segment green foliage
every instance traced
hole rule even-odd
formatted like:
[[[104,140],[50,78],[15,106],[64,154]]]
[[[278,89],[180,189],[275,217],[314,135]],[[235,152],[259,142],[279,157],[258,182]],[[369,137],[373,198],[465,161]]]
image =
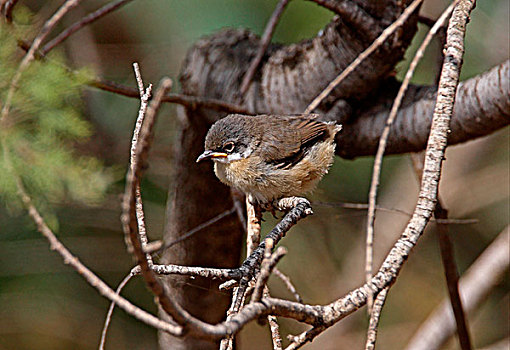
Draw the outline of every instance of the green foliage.
[[[54,53],[47,59],[32,62],[24,72],[16,89],[8,115],[1,121],[0,136],[5,149],[1,149],[0,166],[0,196],[10,210],[20,207],[14,178],[8,168],[10,162],[16,175],[20,177],[24,185],[37,204],[45,208],[54,203],[60,203],[71,200],[90,205],[98,204],[104,195],[108,185],[111,181],[111,175],[98,160],[90,156],[78,155],[75,149],[76,145],[85,141],[91,134],[91,127],[81,116],[80,88],[82,81],[66,69],[60,55]],[[24,53],[17,46],[16,38],[23,37],[13,31],[20,29],[0,24],[0,102],[3,107],[14,74]],[[86,73],[80,72],[79,77]]]

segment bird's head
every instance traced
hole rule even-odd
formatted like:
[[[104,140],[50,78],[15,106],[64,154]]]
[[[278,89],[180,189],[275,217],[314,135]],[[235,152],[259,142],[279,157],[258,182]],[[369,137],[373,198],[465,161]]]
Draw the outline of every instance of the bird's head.
[[[197,162],[204,160],[211,159],[217,162],[228,163],[246,158],[250,155],[258,143],[258,139],[254,137],[255,133],[256,121],[239,115],[230,115],[214,123],[207,134],[205,142],[205,151],[197,158]]]

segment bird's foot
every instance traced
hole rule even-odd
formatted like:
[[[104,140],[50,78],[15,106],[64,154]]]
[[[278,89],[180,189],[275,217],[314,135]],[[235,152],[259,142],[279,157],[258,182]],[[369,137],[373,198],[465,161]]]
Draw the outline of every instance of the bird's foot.
[[[307,208],[306,207],[305,214],[308,215],[312,215],[313,213],[309,200],[303,197],[299,197],[294,196],[290,197],[286,197],[276,200],[274,200],[271,204],[272,207],[277,209],[278,210],[286,212],[294,208],[298,205],[302,203],[306,204]]]

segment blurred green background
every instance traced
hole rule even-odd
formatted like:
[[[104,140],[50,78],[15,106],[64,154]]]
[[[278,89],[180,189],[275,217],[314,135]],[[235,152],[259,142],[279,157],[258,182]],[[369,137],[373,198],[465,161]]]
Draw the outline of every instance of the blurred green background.
[[[0,349],[97,349],[108,302],[51,251],[24,212],[9,209],[8,202],[0,205]],[[103,78],[135,86],[131,62],[139,62],[145,82],[157,83],[164,74],[174,79],[174,91],[179,91],[177,76],[186,51],[197,39],[225,27],[246,27],[258,34],[262,31],[277,1],[175,0],[135,1],[74,35],[61,48],[70,67],[87,67]],[[132,261],[125,249],[120,223],[120,195],[129,152],[130,137],[138,109],[138,101],[89,88],[83,88],[81,114],[91,123],[92,134],[77,152],[96,155],[111,171],[114,179],[103,201],[94,205],[79,204],[70,200],[52,202],[58,236],[82,261],[112,286],[117,285],[130,269]],[[477,218],[478,224],[450,226],[459,268],[462,273],[509,222],[509,134],[507,128],[490,136],[448,148],[440,192],[451,218]],[[365,212],[315,204],[315,215],[296,226],[282,243],[289,251],[279,268],[290,276],[306,303],[328,303],[363,282]],[[401,349],[436,305],[447,295],[440,259],[435,224],[431,223],[390,293],[382,315],[377,349]],[[469,24],[462,78],[467,79],[509,58],[509,1],[479,1]],[[167,104],[160,113],[150,165],[142,187],[150,238],[154,240],[161,237],[167,193],[172,174],[172,149],[177,125],[175,107]],[[333,167],[311,199],[322,202],[366,202],[373,161],[371,157],[349,161],[337,158]],[[408,155],[387,157],[384,163],[379,198],[380,205],[412,212],[419,188]],[[509,274],[470,320],[475,346],[483,347],[509,335]],[[331,19],[332,14],[309,2],[297,0],[291,2],[276,30],[274,41],[289,43],[313,36]],[[155,330],[116,309],[107,340],[107,349],[156,349],[158,344]],[[305,349],[360,349],[364,346],[367,321],[366,313],[362,311],[338,323]],[[380,263],[407,221],[405,214],[384,210],[376,215],[376,264]],[[253,323],[240,333],[241,349],[270,348],[269,329]],[[433,42],[414,79],[415,83],[431,84],[436,76],[439,45]],[[155,312],[153,301],[140,279],[134,278],[122,293],[138,305]],[[33,19],[37,23],[55,11],[61,1],[33,1],[20,2],[39,15]],[[86,1],[66,17],[60,29],[102,5],[105,1]],[[436,18],[449,1],[427,0],[421,13]],[[427,28],[420,24],[420,31],[398,69],[401,76]],[[302,332],[306,327],[293,321],[281,320],[283,334]],[[290,298],[289,294],[279,279],[271,278],[272,295]],[[276,223],[269,214],[263,227],[266,232]],[[451,341],[447,349],[455,349],[458,343]]]

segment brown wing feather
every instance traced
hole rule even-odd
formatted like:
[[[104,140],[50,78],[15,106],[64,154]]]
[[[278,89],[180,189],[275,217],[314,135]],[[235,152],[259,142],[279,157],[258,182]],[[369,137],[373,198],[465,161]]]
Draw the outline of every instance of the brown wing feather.
[[[283,168],[291,165],[298,161],[302,155],[305,146],[312,144],[316,140],[323,138],[325,132],[328,132],[328,125],[305,116],[273,116],[270,126],[267,130],[261,130],[263,137],[263,141],[261,144],[265,145],[260,154],[265,161],[275,164],[281,164]]]

